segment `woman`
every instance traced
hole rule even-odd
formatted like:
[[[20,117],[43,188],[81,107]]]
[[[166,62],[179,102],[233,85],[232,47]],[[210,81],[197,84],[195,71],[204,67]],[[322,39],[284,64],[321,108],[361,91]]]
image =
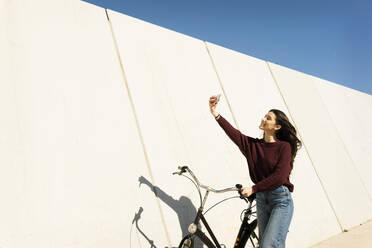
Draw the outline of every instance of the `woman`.
[[[261,121],[259,128],[264,131],[263,139],[253,138],[243,134],[232,126],[221,115],[216,112],[216,108],[218,101],[216,96],[211,96],[209,100],[210,111],[224,131],[234,143],[238,146],[240,150],[247,159],[250,177],[254,185],[251,187],[244,187],[242,193],[246,197],[256,192],[257,212],[257,216],[259,232],[259,248],[281,248],[284,246],[287,234],[293,214],[294,207],[291,194],[295,186],[290,182],[289,178],[297,151],[301,147],[301,143],[296,134],[296,130],[282,111],[274,109],[270,110]]]

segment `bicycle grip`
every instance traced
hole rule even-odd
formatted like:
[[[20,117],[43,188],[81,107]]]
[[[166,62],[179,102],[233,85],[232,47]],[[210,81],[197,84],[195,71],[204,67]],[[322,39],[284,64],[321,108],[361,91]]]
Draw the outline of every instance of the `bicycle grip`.
[[[242,190],[243,186],[240,184],[236,184],[236,188],[238,189],[238,193],[239,193],[241,199],[245,200],[247,203],[248,201],[242,194]]]

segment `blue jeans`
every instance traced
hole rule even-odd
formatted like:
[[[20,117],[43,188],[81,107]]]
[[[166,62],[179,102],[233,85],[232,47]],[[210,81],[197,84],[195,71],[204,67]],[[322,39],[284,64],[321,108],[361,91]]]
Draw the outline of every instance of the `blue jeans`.
[[[287,234],[293,214],[294,207],[293,202],[290,191],[286,186],[282,185],[274,190],[256,193],[257,211],[257,216],[259,232],[259,248],[282,248],[284,247]]]

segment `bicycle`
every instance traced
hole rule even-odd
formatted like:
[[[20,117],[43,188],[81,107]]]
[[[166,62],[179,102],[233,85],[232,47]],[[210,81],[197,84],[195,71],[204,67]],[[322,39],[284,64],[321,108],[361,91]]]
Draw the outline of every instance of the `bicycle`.
[[[239,197],[248,203],[248,207],[242,211],[241,217],[244,213],[244,219],[241,218],[242,222],[236,239],[233,248],[245,248],[248,240],[248,238],[251,242],[248,247],[257,248],[259,238],[255,231],[257,224],[257,218],[256,218],[249,223],[250,217],[257,217],[256,213],[253,209],[253,202],[256,197],[255,193],[247,198],[243,197],[242,192],[242,184],[237,184],[233,187],[220,190],[216,190],[208,186],[201,184],[192,171],[186,166],[178,167],[179,171],[173,173],[173,175],[180,175],[184,176],[193,182],[196,187],[197,187],[201,203],[194,220],[188,227],[188,234],[182,239],[178,247],[181,248],[188,248],[193,247],[194,241],[196,237],[205,245],[209,248],[226,248],[225,244],[220,244],[211,229],[204,216],[212,208],[226,200]],[[237,191],[240,196],[236,196],[225,199],[210,207],[207,211],[203,212],[204,208],[209,192],[220,193],[230,192],[228,191]],[[200,221],[203,223],[211,239],[203,232],[198,227]],[[201,193],[201,188],[205,189],[206,192],[203,199]],[[192,179],[183,174],[187,172],[191,175]]]

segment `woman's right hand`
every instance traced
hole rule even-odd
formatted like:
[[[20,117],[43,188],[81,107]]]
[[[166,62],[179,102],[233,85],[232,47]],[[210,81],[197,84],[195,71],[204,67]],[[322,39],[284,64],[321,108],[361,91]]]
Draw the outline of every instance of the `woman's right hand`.
[[[218,103],[218,99],[216,95],[214,95],[210,97],[209,100],[209,105],[211,114],[215,117],[219,116],[218,115],[218,113],[216,111],[216,107]]]

